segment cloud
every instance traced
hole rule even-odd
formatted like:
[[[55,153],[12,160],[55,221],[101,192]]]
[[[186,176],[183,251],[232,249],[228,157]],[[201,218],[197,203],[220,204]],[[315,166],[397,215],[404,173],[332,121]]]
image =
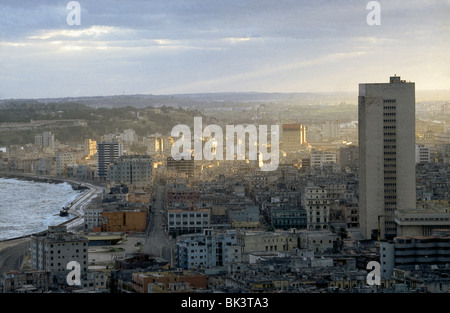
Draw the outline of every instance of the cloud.
[[[195,92],[246,90],[259,91],[276,90],[308,91],[321,90],[327,86],[352,89],[358,81],[376,81],[393,73],[407,73],[410,79],[425,85],[425,74],[434,79],[426,84],[428,88],[450,86],[448,58],[450,27],[448,20],[449,2],[435,0],[381,1],[381,26],[370,26],[366,24],[367,1],[354,0],[348,1],[252,0],[115,0],[81,0],[81,26],[69,26],[66,21],[67,12],[65,0],[25,0],[7,2],[0,11],[0,58],[5,61],[0,64],[0,84],[5,91],[3,97],[70,96],[74,89],[99,95],[125,89],[136,93]]]

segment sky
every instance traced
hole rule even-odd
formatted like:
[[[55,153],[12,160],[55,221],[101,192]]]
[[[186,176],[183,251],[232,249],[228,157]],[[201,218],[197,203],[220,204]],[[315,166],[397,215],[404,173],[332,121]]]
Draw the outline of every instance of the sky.
[[[379,0],[379,25],[368,25],[367,16],[376,13],[367,0],[161,0],[79,0],[80,14],[67,6],[70,1],[48,0],[24,0],[10,1],[0,0],[0,99],[100,96],[127,94],[164,94],[230,92],[320,92],[357,91],[359,83],[386,82],[394,75],[416,83],[416,90],[450,89],[450,0]],[[69,15],[72,21],[79,16],[80,26],[67,21]]]

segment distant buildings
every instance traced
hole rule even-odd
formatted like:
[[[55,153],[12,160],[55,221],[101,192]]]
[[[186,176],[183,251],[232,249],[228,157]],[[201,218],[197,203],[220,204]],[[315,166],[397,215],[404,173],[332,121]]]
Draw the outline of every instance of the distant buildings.
[[[415,156],[415,84],[403,81],[398,76],[390,77],[390,83],[359,84],[359,102],[358,106],[359,114],[359,150],[360,226],[362,234],[366,239],[370,239],[378,233],[378,222],[380,218],[381,238],[392,238],[396,236],[396,225],[394,221],[394,211],[416,207]]]
[[[296,123],[298,124],[283,124],[282,127],[281,142],[282,140],[281,149],[287,153],[296,152],[301,149],[307,144],[306,139],[306,128],[304,125]]]
[[[85,139],[84,150],[84,154],[85,154],[87,159],[89,159],[94,156],[97,152],[97,141],[90,139]]]
[[[35,135],[35,144],[41,147],[41,148],[45,148],[54,149],[55,145],[55,141],[54,134],[53,134],[50,132],[44,132],[41,134]]]
[[[336,153],[333,153],[322,151],[312,149],[314,150],[311,153],[311,167],[314,168],[322,168],[324,165],[329,164],[336,164]]]
[[[339,138],[340,133],[339,132],[340,128],[339,121],[335,120],[331,120],[333,121],[325,121],[325,122],[322,126],[323,141],[331,141],[336,139]]]
[[[431,162],[431,151],[430,147],[426,147],[423,145],[416,145],[415,148],[415,160],[416,164],[420,164],[429,163]]]

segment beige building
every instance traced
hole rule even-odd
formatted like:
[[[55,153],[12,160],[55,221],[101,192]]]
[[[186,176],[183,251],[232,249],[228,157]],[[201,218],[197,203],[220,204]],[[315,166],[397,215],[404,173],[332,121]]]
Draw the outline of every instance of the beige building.
[[[305,206],[307,217],[307,228],[310,230],[320,230],[329,228],[330,216],[330,208],[331,204],[329,191],[326,187],[320,186],[314,186],[310,187],[305,187]]]
[[[420,203],[417,208],[411,209],[397,210],[395,213],[395,222],[397,226],[397,236],[431,236],[435,230],[450,230],[450,201],[446,200],[439,200],[437,201],[428,201]]]
[[[97,152],[97,141],[90,139],[85,139],[84,152],[86,156],[86,159],[91,159]]]
[[[306,127],[301,124],[282,124],[282,136],[281,149],[287,153],[293,152],[297,152],[298,150],[302,149],[303,146],[307,145],[306,138]]]
[[[402,210],[416,207],[415,156],[415,84],[401,80],[398,76],[390,77],[390,83],[380,83],[360,84],[358,104],[359,149],[360,227],[362,235],[367,239],[374,238],[378,233],[378,222],[380,218],[380,230],[382,239],[390,239],[396,236],[396,225],[394,219],[394,210]]]
[[[336,248],[339,239],[338,236],[330,231],[322,231],[299,231],[299,247],[306,250],[313,251],[319,253],[329,252]]]
[[[298,247],[298,235],[293,232],[284,231],[276,232],[252,231],[246,232],[240,232],[238,235],[238,244],[244,245],[243,254],[244,252],[243,258],[246,259],[248,258],[248,254],[256,252],[277,252],[290,251]]]
[[[111,185],[124,184],[131,189],[147,189],[151,187],[151,183],[153,166],[153,162],[151,157],[147,155],[129,155],[120,157],[113,163],[108,166],[108,181]]]

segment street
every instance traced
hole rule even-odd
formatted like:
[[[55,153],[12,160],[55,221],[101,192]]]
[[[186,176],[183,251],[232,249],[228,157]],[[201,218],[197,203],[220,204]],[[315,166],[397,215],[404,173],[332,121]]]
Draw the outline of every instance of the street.
[[[155,181],[155,186],[153,198],[155,199],[152,206],[151,218],[147,230],[147,235],[144,242],[143,248],[143,252],[158,256],[170,262],[171,266],[175,264],[175,240],[166,235],[163,225],[167,223],[165,204],[165,186]]]

